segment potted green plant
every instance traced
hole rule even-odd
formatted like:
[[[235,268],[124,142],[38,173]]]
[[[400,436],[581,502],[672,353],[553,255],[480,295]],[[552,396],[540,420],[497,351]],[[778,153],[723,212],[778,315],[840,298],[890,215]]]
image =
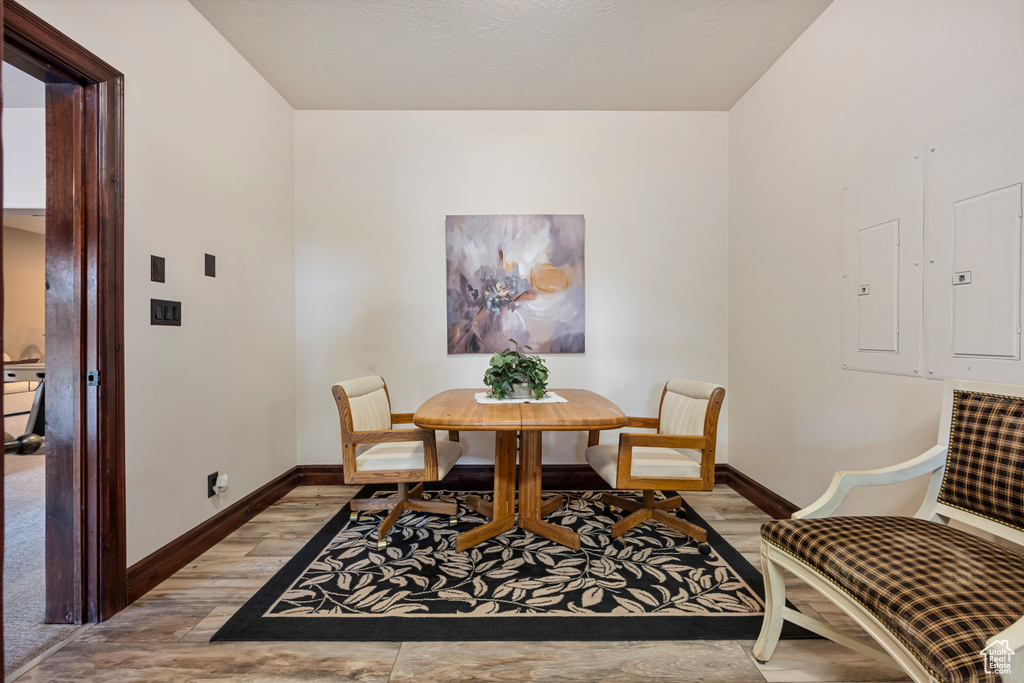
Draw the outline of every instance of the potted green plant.
[[[521,347],[513,338],[508,340],[515,345],[515,349],[509,348],[494,354],[484,375],[484,382],[490,389],[489,395],[500,400],[510,396],[526,398],[531,395],[536,399],[541,399],[546,393],[548,370],[543,359],[538,355],[530,355],[523,353],[522,348],[532,351],[530,346]]]

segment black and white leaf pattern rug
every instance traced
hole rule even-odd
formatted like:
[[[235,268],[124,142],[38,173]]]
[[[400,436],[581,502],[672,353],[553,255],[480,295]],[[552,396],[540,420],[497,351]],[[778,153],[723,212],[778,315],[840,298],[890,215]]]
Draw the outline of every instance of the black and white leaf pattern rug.
[[[389,534],[390,547],[378,552],[375,533],[382,516],[365,513],[353,522],[347,504],[325,527],[219,630],[212,640],[361,641],[612,640],[756,639],[764,610],[762,579],[759,572],[687,505],[687,519],[709,530],[710,556],[700,555],[692,540],[663,525],[647,522],[626,533],[625,548],[611,542],[609,528],[616,519],[603,509],[600,492],[563,492],[567,504],[544,519],[580,533],[582,548],[577,552],[516,527],[465,552],[455,552],[456,534],[488,521],[464,505],[465,492],[435,491],[430,496],[460,501],[458,527],[448,527],[448,517],[406,511]],[[784,638],[810,635],[787,624]],[[357,497],[370,495],[366,487]]]

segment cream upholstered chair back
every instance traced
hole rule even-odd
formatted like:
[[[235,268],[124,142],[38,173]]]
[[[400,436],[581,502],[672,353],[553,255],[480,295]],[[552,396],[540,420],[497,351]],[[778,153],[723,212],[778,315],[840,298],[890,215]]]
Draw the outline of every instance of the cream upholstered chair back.
[[[354,500],[350,502],[352,512],[357,518],[360,511],[389,511],[378,526],[378,551],[387,546],[386,535],[398,518],[407,510],[450,515],[450,523],[454,523],[458,508],[455,502],[438,500],[422,501],[423,482],[442,480],[465,452],[456,432],[449,432],[450,441],[437,442],[434,430],[414,428],[393,429],[394,424],[406,425],[415,422],[412,413],[392,413],[386,384],[381,376],[368,376],[335,383],[332,388],[340,419],[344,480],[346,484],[372,484],[395,483],[398,489],[396,496]]]
[[[610,508],[620,508],[631,513],[612,525],[611,537],[617,539],[634,527],[648,520],[659,522],[697,541],[697,551],[703,554],[710,553],[706,529],[668,513],[683,506],[679,494],[656,501],[656,491],[711,491],[714,485],[717,420],[725,395],[724,387],[712,383],[683,379],[671,379],[664,385],[658,418],[627,417],[627,427],[658,430],[657,434],[621,432],[617,446],[599,444],[597,432],[593,432],[585,455],[587,462],[612,489],[643,491],[643,500],[639,501],[610,492],[602,493],[602,502]]]
[[[709,490],[713,489],[718,415],[725,395],[724,387],[712,383],[683,379],[671,379],[664,385],[658,419],[628,417],[627,426],[657,430],[659,434],[620,433],[618,446],[599,444],[597,432],[593,432],[585,456],[587,461],[612,488],[654,490]]]
[[[348,406],[349,430],[354,432],[391,430],[392,426],[390,400],[384,380],[379,376],[367,376],[337,383],[344,394]]]
[[[665,386],[661,403],[658,434],[693,435],[705,434],[705,430],[708,408],[713,392],[721,386],[712,383],[683,379],[671,379]]]
[[[455,435],[453,441],[442,442],[439,447],[433,430],[415,429],[394,429],[394,425],[413,423],[413,414],[392,414],[388,390],[385,382],[380,376],[368,376],[335,383],[332,388],[340,418],[343,464],[346,483],[420,482],[440,480],[465,452]]]

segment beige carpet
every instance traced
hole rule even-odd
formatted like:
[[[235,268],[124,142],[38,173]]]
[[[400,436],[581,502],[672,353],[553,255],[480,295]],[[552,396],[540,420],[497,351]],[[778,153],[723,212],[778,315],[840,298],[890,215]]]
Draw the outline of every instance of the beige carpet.
[[[69,637],[78,627],[74,625],[49,625],[43,623],[45,598],[44,569],[44,531],[45,527],[44,486],[45,456],[5,456],[4,461],[5,531],[3,599],[4,653],[6,670],[9,674],[45,650]]]

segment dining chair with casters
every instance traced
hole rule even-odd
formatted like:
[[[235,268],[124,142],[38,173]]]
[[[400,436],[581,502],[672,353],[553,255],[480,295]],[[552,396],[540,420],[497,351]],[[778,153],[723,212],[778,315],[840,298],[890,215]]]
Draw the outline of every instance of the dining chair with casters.
[[[624,542],[620,537],[638,524],[653,519],[697,541],[699,553],[710,554],[706,530],[686,520],[681,496],[676,495],[660,501],[655,500],[655,490],[688,491],[711,491],[714,483],[715,453],[718,418],[726,390],[717,384],[683,379],[671,379],[663,389],[658,418],[628,418],[626,428],[645,428],[658,430],[655,434],[622,432],[617,445],[598,445],[598,431],[591,431],[585,456],[589,465],[615,490],[643,490],[642,502],[610,493],[602,494],[602,503],[609,508],[620,508],[631,513],[613,524],[611,531],[612,538]],[[669,514],[678,509],[680,514]]]
[[[418,429],[394,429],[394,424],[412,424],[412,413],[392,413],[386,384],[380,376],[369,376],[336,383],[332,389],[340,416],[343,467],[346,484],[398,484],[396,496],[353,499],[350,503],[353,519],[357,519],[361,511],[388,512],[378,529],[378,550],[386,547],[388,533],[403,511],[414,511],[448,515],[450,526],[456,523],[457,503],[438,500],[423,500],[423,482],[440,481],[466,451],[456,431],[449,432],[449,441],[437,441],[434,430]]]

